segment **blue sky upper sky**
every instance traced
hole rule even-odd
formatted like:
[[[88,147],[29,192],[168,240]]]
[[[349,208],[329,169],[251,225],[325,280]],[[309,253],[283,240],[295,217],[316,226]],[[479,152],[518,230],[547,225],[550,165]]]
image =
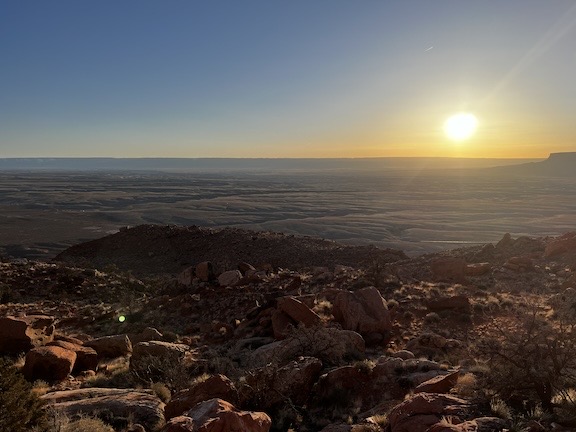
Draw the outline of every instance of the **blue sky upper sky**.
[[[0,157],[26,156],[311,157],[419,156],[544,157],[551,151],[576,151],[576,2],[572,0],[507,0],[503,1],[423,0],[203,0],[54,0],[48,1],[0,0]],[[466,142],[452,143],[442,133],[442,124],[450,114],[462,111],[472,112],[480,119],[476,135]]]

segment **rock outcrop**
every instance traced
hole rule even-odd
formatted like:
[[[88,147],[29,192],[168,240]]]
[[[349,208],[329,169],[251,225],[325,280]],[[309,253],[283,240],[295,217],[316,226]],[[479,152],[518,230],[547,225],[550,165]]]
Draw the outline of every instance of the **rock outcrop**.
[[[15,354],[27,351],[35,347],[41,346],[53,340],[54,336],[54,317],[43,315],[29,315],[31,316],[16,317],[12,316],[0,317],[0,354]]]

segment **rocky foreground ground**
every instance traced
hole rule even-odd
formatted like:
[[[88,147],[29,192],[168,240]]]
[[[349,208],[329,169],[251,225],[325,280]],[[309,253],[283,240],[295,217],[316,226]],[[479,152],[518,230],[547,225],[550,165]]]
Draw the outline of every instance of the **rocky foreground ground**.
[[[129,431],[377,431],[404,432],[576,430],[576,329],[576,232],[553,238],[503,237],[499,243],[410,258],[399,251],[347,246],[315,239],[230,229],[216,230],[148,225],[125,230],[106,238],[72,247],[50,262],[3,259],[0,265],[0,354],[9,356],[54,417],[72,424],[78,416],[101,418],[103,430]]]

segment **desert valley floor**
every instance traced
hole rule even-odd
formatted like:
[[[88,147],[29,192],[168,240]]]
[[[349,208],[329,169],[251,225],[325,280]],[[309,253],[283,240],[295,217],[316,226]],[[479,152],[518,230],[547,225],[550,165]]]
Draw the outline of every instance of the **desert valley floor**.
[[[250,173],[245,171],[184,173],[166,172],[105,172],[5,171],[0,174],[0,243],[5,254],[16,257],[51,258],[70,245],[116,232],[123,227],[149,223],[214,227],[229,226],[319,237],[350,244],[370,244],[401,249],[411,255],[465,245],[498,241],[506,231],[516,235],[558,235],[573,228],[576,212],[576,179],[572,177],[559,178],[511,176],[478,170],[426,171],[391,171],[387,172],[294,170],[272,172],[263,170]]]

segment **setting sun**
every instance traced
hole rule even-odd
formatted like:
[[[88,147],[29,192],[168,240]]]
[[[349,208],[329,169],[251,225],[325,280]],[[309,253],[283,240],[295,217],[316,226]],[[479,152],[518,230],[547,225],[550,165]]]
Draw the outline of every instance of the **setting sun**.
[[[459,113],[451,116],[444,122],[444,132],[449,139],[456,141],[461,141],[470,138],[475,132],[478,124],[478,120],[473,114],[467,113]]]

